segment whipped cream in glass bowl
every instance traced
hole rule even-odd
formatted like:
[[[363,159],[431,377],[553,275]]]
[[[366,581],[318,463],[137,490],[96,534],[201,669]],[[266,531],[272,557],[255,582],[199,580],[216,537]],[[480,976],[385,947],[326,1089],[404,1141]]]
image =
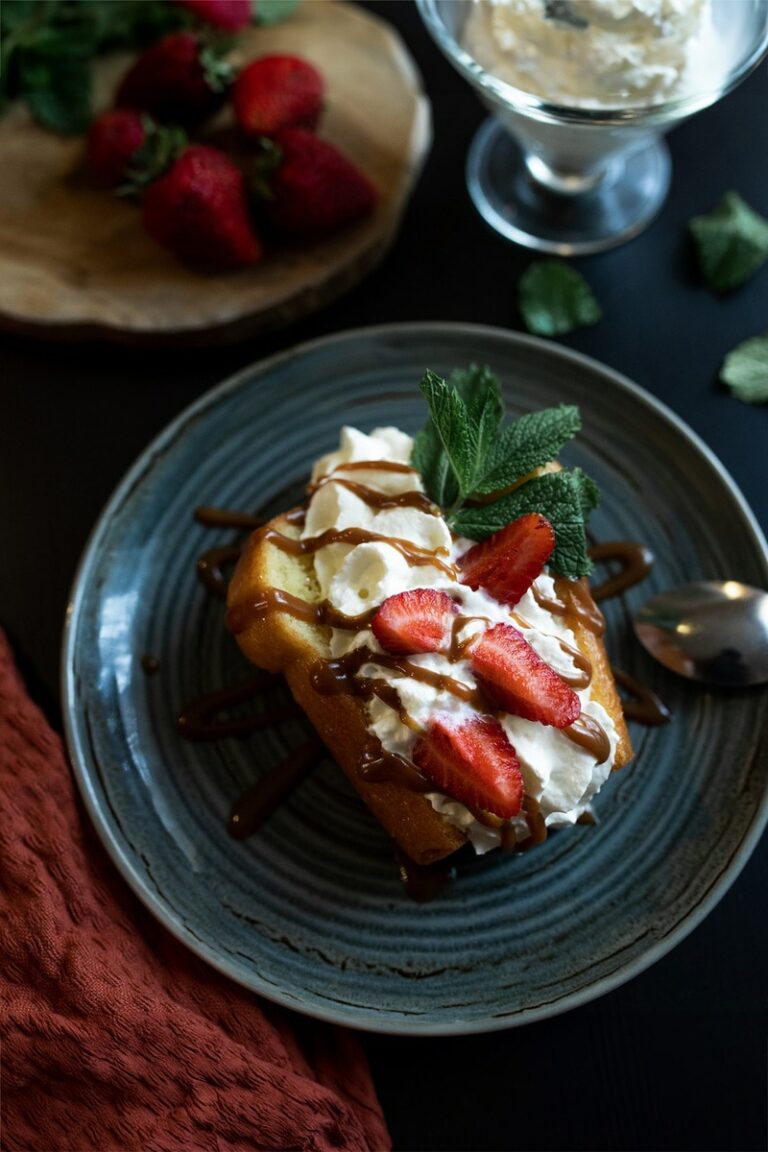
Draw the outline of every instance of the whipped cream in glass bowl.
[[[717,101],[744,78],[768,52],[768,0],[415,0],[428,29],[449,60],[474,87],[493,115],[475,137],[467,163],[467,180],[471,196],[486,221],[507,238],[531,248],[565,256],[601,251],[630,239],[650,223],[666,197],[670,180],[670,159],[662,135],[680,121]]]

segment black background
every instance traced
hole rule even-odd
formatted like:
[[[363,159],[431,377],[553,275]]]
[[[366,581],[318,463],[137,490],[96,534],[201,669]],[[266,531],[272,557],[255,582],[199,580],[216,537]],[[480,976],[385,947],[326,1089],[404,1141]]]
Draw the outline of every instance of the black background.
[[[10,334],[0,338],[0,527],[5,544],[0,570],[0,614],[32,693],[58,728],[58,649],[69,586],[91,526],[122,474],[155,433],[207,388],[248,363],[294,343],[350,327],[410,320],[468,321],[520,330],[515,284],[534,256],[494,235],[474,211],[464,187],[464,163],[470,139],[485,115],[475,96],[434,47],[410,2],[392,0],[364,5],[398,27],[422,73],[433,106],[434,145],[396,242],[383,264],[346,297],[288,330],[223,348],[151,350],[92,343],[56,344]],[[625,986],[589,1005],[542,1023],[483,1036],[431,1039],[363,1037],[396,1149],[764,1149],[768,1144],[768,837],[764,836],[743,872],[717,908],[672,953]],[[573,262],[587,277],[605,312],[601,323],[562,340],[622,372],[670,405],[714,450],[747,497],[764,529],[768,520],[768,409],[742,404],[716,382],[723,357],[736,343],[768,329],[768,266],[728,297],[716,297],[701,285],[687,231],[689,217],[711,209],[727,189],[734,188],[757,210],[768,215],[768,74],[765,64],[717,106],[675,129],[668,138],[673,160],[672,191],[659,217],[641,237],[611,252]]]

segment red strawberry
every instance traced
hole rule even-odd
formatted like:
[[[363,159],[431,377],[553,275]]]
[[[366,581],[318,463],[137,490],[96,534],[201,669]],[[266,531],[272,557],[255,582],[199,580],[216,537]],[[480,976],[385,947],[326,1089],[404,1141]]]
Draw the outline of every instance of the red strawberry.
[[[179,31],[165,36],[143,52],[124,77],[117,91],[116,102],[119,106],[128,106],[148,111],[159,119],[191,125],[214,113],[223,102],[233,76],[233,68],[200,36],[190,31]]]
[[[116,189],[124,181],[132,161],[145,142],[145,126],[143,114],[132,109],[124,108],[106,112],[94,119],[89,128],[86,146],[86,162],[89,173],[97,183]]]
[[[292,127],[316,128],[322,108],[325,86],[323,78],[314,66],[302,58],[288,55],[271,55],[253,61],[240,72],[234,87],[232,99],[237,123],[246,134],[256,136],[272,136],[282,130]]]
[[[483,809],[505,819],[513,817],[520,812],[524,796],[524,784],[516,754],[500,724],[493,717],[478,715],[457,724],[448,714],[439,714],[433,718],[425,735],[419,738],[412,752],[413,760],[420,769],[439,789],[472,809]]]
[[[251,7],[251,0],[175,0],[179,5],[208,24],[231,31],[238,31],[250,24],[252,16]]]
[[[420,653],[437,651],[446,646],[450,638],[451,626],[457,607],[447,593],[434,589],[420,588],[393,595],[385,600],[372,620],[371,627],[376,638],[385,651],[396,654]]]
[[[256,262],[262,254],[261,243],[249,220],[243,175],[229,158],[217,149],[201,145],[190,145],[184,149],[166,173],[148,187],[143,199],[143,222],[149,233],[182,260],[195,264],[221,268],[245,267]]]
[[[578,718],[581,708],[578,696],[546,662],[542,660],[517,629],[508,624],[498,624],[482,634],[470,650],[470,661],[473,672],[490,698],[501,708],[512,714],[559,728],[566,728]]]
[[[322,235],[368,215],[376,204],[378,193],[368,178],[333,145],[300,128],[291,128],[279,133],[275,140],[276,166],[271,179],[271,198],[265,202],[264,210],[268,220],[277,229],[290,236],[307,237]]]
[[[460,559],[461,583],[475,589],[481,587],[501,603],[513,605],[522,597],[542,570],[555,545],[555,536],[550,522],[539,514],[528,514],[522,516],[471,549]]]

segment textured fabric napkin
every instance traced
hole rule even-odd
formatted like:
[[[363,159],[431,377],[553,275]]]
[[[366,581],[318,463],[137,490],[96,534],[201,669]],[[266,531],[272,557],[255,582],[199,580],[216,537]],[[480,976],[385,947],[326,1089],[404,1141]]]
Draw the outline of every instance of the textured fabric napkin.
[[[391,1146],[362,1050],[354,1034],[296,1017],[263,1003],[203,964],[153,920],[119,877],[97,839],[79,802],[61,742],[23,690],[6,638],[0,633],[0,984],[2,995],[2,1146],[10,1152],[104,1152],[186,1150],[380,1150]]]

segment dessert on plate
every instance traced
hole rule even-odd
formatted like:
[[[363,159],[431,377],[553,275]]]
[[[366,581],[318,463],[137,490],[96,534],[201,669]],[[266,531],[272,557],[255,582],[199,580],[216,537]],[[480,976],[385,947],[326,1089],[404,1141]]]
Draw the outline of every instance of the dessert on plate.
[[[557,453],[579,428],[578,411],[565,404],[503,424],[500,386],[488,369],[472,367],[445,380],[427,372],[421,386],[430,407],[430,422],[414,439],[395,428],[342,429],[339,448],[314,464],[306,503],[274,519],[250,535],[229,585],[227,623],[246,656],[260,668],[284,674],[294,696],[372,812],[408,859],[429,866],[470,843],[479,854],[498,846],[520,850],[544,838],[548,830],[588,819],[591,800],[611,772],[631,759],[631,747],[620,701],[601,636],[604,622],[589,593],[585,521],[598,496],[594,485],[580,469],[561,468]]]

